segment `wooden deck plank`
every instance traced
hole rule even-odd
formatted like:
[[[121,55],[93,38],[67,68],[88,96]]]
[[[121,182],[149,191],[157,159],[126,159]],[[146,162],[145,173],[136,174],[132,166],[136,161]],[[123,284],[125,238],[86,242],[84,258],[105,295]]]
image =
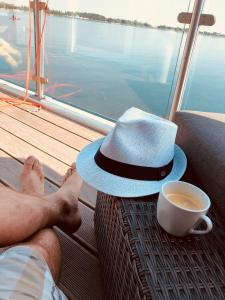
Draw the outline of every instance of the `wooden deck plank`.
[[[43,165],[45,174],[47,178],[51,181],[53,181],[56,185],[60,186],[62,182],[63,177],[68,168],[69,167],[65,164],[44,152],[29,144],[19,138],[8,132],[0,128],[0,139],[1,143],[0,148],[23,163],[26,158],[31,155],[35,156],[40,160]]]
[[[90,209],[82,203],[80,201],[79,204],[80,213],[81,213],[82,224],[78,231],[77,230],[77,235],[83,239],[89,246],[93,253],[97,254],[97,249],[95,236],[94,223],[94,211]]]
[[[0,151],[0,178],[3,183],[15,190],[20,190],[20,184],[19,177],[23,164],[9,156],[8,154],[1,150]],[[88,248],[90,248],[93,253],[97,253],[96,246],[94,231],[94,211],[82,203],[79,203],[79,207],[81,215],[82,220],[82,224],[78,231],[73,235],[84,243]],[[45,180],[45,193],[48,194],[56,191],[59,188],[47,180]]]
[[[75,122],[57,114],[52,112],[45,109],[38,110],[38,109],[29,105],[30,106],[22,104],[17,106],[18,107],[44,120],[46,120],[51,123],[56,125],[73,133],[76,132],[81,134],[79,135],[91,141],[102,137],[102,134],[88,127],[81,124]],[[17,97],[10,96],[0,91],[0,98],[6,98],[6,97],[15,99]],[[2,108],[2,110],[4,109],[6,108]]]
[[[14,135],[30,144],[54,157],[68,165],[71,165],[72,162],[74,162],[79,152],[66,145],[65,145],[58,141],[20,122],[0,112],[0,127],[5,130],[6,130]]]
[[[17,120],[24,123],[30,127],[43,133],[49,137],[56,139],[56,140],[69,146],[76,150],[80,150],[90,142],[90,141],[84,138],[79,135],[81,133],[77,132],[71,133],[71,132],[55,125],[47,121],[42,119],[37,116],[30,113],[22,109],[15,107],[8,107],[1,109],[1,112]]]
[[[102,283],[100,271],[100,267],[99,262],[97,258],[93,256],[88,254],[80,245],[71,241],[60,230],[56,230],[59,237],[62,248],[63,260],[63,264],[60,278],[60,282],[59,286],[71,299],[88,300],[99,300],[103,299],[102,290]]]
[[[79,196],[81,200],[85,200],[86,205],[88,203],[92,204],[91,207],[91,208],[95,209],[97,194],[97,190],[85,183],[83,183],[83,185],[81,189],[80,195]]]
[[[28,111],[32,114],[41,118],[44,120],[48,120],[48,121],[73,133],[76,132],[80,134],[80,136],[81,136],[91,141],[102,137],[104,135],[90,128],[63,117],[63,116],[58,115],[45,109],[42,109],[38,111],[34,108],[33,110],[29,107],[25,105],[21,105],[20,108],[22,108],[27,111]]]
[[[14,157],[19,161],[23,163],[27,156],[33,155],[37,157],[43,165],[44,170],[46,178],[57,186],[61,186],[64,174],[65,174],[69,166],[65,164],[44,152],[33,146],[27,143],[19,138],[8,132],[0,128],[0,138],[1,144],[0,149],[2,149],[9,154]],[[84,202],[87,202],[90,207],[95,208],[95,197],[87,197],[87,201],[83,195],[87,194],[82,189],[81,193],[81,197]]]

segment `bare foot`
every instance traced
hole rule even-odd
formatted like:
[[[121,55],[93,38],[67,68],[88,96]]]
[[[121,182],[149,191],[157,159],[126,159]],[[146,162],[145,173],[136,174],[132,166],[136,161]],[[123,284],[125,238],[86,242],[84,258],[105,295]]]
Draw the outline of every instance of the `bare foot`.
[[[58,223],[56,225],[60,227],[63,230],[68,233],[72,233],[76,231],[80,227],[81,223],[81,218],[78,206],[78,198],[81,186],[82,186],[82,180],[78,174],[76,170],[75,164],[73,164],[67,172],[64,177],[63,183],[61,187],[57,192],[46,197],[46,198],[55,203],[59,202],[61,207],[60,211],[60,215]]]
[[[37,160],[34,156],[30,156],[25,160],[24,164],[20,177],[21,187],[20,191],[26,194],[38,196],[43,196],[44,194],[44,176],[43,169],[38,159]]]

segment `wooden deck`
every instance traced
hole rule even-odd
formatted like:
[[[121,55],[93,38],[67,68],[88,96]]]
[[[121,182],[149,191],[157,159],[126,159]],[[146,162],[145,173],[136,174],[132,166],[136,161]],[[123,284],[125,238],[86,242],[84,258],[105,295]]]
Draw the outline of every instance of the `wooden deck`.
[[[46,193],[54,192],[61,184],[63,176],[71,163],[75,161],[80,150],[86,145],[97,138],[101,137],[101,134],[91,129],[44,110],[38,111],[36,107],[22,106],[0,107],[0,183],[15,189],[19,189],[19,176],[23,163],[27,156],[34,155],[41,161],[44,167],[45,175],[45,187]],[[101,299],[101,282],[94,233],[94,227],[93,220],[95,205],[95,193],[90,187],[84,186],[80,196],[79,206],[81,211],[83,222],[80,229],[70,237],[59,231],[60,238],[63,246],[64,262],[60,284],[61,288],[66,292],[71,299]],[[6,97],[1,92],[0,97]]]

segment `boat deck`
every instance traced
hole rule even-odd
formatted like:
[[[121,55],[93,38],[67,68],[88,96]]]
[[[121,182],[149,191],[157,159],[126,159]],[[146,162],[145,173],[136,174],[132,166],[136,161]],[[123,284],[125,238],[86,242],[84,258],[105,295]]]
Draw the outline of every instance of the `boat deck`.
[[[0,106],[0,184],[10,187],[14,189],[19,189],[19,175],[24,161],[30,154],[35,156],[43,163],[45,174],[45,190],[47,194],[56,191],[61,184],[63,176],[68,168],[75,160],[80,150],[86,145],[92,141],[102,136],[101,134],[91,129],[43,109],[39,110],[33,106],[22,105],[18,106]],[[90,187],[84,186],[80,195],[79,207],[80,207],[83,222],[81,228],[74,235],[69,236],[57,229],[63,247],[63,265],[60,283],[62,290],[72,299],[101,299],[101,281],[94,232],[94,225],[93,220],[95,205],[95,193]],[[0,93],[0,97],[6,97],[6,95]]]

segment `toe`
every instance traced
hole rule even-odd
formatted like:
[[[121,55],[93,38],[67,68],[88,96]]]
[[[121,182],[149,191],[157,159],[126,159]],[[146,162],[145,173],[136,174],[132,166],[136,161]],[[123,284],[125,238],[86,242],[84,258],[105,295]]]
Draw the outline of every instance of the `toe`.
[[[66,180],[72,175],[73,171],[72,167],[70,167],[67,171],[65,175],[64,174],[63,182],[64,184]]]
[[[71,176],[74,170],[75,169],[70,168],[68,171],[69,176]]]
[[[70,168],[73,170],[76,170],[76,164],[74,163],[72,163]]]
[[[29,156],[24,162],[24,166],[20,175],[20,182],[21,188],[20,190],[24,193],[31,195],[35,195],[42,196],[44,193],[44,176],[41,164],[37,158],[33,156]]]
[[[33,164],[32,169],[37,171],[39,168],[40,164],[38,159],[35,159],[34,163]]]
[[[69,174],[69,170],[68,169],[63,178],[63,183],[65,183],[65,182],[69,176],[68,172]]]
[[[36,159],[34,156],[30,156],[25,160],[24,165],[24,167],[27,169],[32,170],[35,163]]]
[[[39,165],[39,175],[41,179],[42,180],[43,180],[45,176],[44,173],[43,167],[41,163]]]
[[[37,159],[35,159],[35,161],[33,165],[33,170],[37,172],[38,176],[42,179],[44,177],[44,173],[43,168],[39,160]]]

